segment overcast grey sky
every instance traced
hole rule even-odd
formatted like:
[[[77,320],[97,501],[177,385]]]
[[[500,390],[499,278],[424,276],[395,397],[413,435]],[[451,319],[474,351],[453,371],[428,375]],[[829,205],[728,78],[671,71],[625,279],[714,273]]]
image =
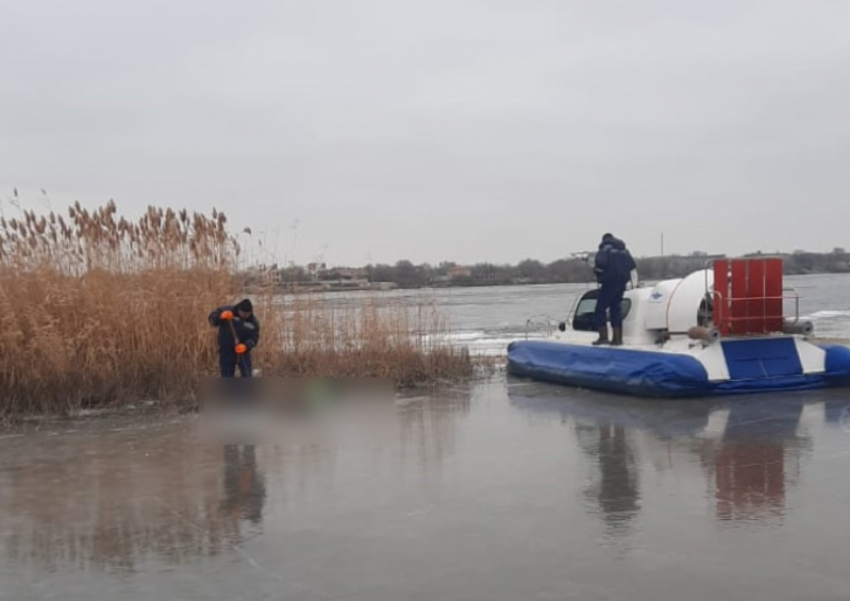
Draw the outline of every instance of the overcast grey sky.
[[[850,2],[804,0],[332,0],[211,2],[196,0],[0,0],[0,195],[7,200],[15,186],[35,207],[42,187],[58,207],[77,200],[91,208],[114,198],[121,212],[136,217],[149,203],[209,212],[213,206],[225,210],[233,225],[268,231],[268,242],[299,263],[323,256],[330,263],[476,261],[515,262],[527,257],[550,261],[595,246],[605,230],[622,237],[637,255],[656,254],[663,230],[666,252],[736,252],[850,247]]]

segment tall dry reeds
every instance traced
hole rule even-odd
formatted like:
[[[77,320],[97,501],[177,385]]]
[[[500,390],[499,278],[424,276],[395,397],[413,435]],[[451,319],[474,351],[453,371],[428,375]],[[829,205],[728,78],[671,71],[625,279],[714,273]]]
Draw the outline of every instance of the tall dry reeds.
[[[212,210],[212,217],[152,207],[135,223],[118,217],[114,201],[90,213],[77,203],[68,209],[68,219],[54,213],[39,217],[32,211],[20,211],[18,218],[0,217],[0,417],[52,413],[153,399],[161,400],[193,397],[203,376],[217,375],[215,332],[205,320],[210,310],[250,295],[262,327],[262,338],[253,360],[265,375],[312,377],[334,376],[387,378],[402,386],[466,377],[473,372],[469,355],[438,341],[446,326],[435,303],[390,301],[379,294],[339,307],[326,296],[314,294],[279,294],[274,278],[253,280],[252,290],[246,290],[239,266],[241,247],[228,229],[225,214]]]

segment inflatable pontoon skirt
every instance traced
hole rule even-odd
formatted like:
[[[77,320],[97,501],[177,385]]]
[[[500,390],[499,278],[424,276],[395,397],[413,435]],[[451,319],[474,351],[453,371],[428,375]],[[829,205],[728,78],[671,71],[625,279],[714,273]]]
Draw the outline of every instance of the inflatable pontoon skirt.
[[[820,373],[805,373],[793,339],[788,337],[770,339],[721,341],[731,378],[726,380],[710,380],[707,370],[697,358],[691,355],[613,347],[566,344],[542,340],[517,340],[508,345],[508,374],[540,381],[641,397],[679,398],[817,389],[838,386],[850,386],[850,348],[839,345],[820,344],[815,346],[825,351],[825,371]]]

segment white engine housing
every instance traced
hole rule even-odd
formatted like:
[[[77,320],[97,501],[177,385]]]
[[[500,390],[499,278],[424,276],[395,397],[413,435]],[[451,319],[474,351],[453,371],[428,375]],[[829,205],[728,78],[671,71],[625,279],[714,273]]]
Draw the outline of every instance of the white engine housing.
[[[701,303],[713,289],[713,270],[699,270],[683,278],[660,281],[651,290],[648,296],[646,310],[644,316],[644,327],[650,330],[666,330],[672,332],[685,332],[693,326],[698,325],[698,317]]]

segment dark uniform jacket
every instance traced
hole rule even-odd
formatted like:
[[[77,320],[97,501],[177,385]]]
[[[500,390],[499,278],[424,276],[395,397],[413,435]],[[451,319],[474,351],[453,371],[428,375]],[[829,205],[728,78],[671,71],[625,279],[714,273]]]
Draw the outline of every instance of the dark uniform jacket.
[[[211,312],[208,318],[210,324],[218,328],[218,342],[220,352],[229,353],[235,353],[235,347],[240,341],[248,347],[249,352],[258,344],[260,335],[260,325],[254,313],[246,321],[240,317],[234,305],[227,305],[218,308]],[[221,313],[229,309],[233,314],[232,322],[236,333],[239,340],[234,340],[228,321],[220,319]]]
[[[623,241],[611,236],[600,243],[594,262],[594,269],[598,282],[625,286],[631,278],[631,272],[637,265]]]

